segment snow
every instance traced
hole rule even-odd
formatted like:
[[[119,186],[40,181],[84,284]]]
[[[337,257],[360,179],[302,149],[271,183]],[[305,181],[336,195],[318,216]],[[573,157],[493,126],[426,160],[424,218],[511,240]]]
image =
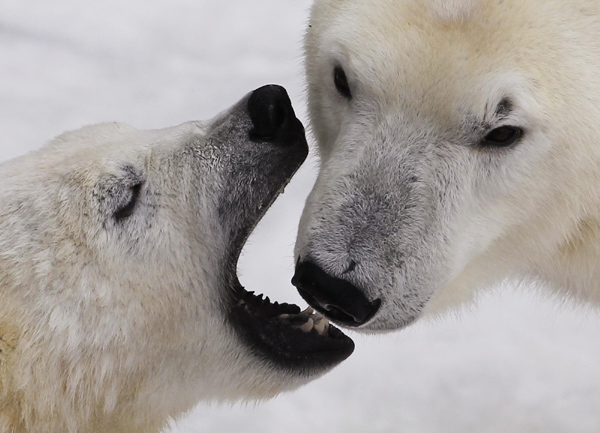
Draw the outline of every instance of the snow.
[[[307,121],[302,76],[302,37],[311,0],[224,0],[219,2],[204,0],[106,0],[98,3],[72,0],[0,0],[0,161],[34,150],[63,131],[91,123],[119,120],[143,129],[168,126],[188,120],[210,118],[253,89],[269,82],[287,86],[300,118]],[[313,429],[336,432],[410,432],[470,433],[542,432],[597,433],[600,429],[600,316],[597,310],[571,306],[515,288],[507,287],[485,295],[465,311],[433,321],[422,321],[407,330],[375,337],[352,334],[358,346],[353,356],[329,374],[297,391],[267,402],[215,407],[204,403],[173,426],[172,433],[226,432],[295,433]],[[276,299],[300,302],[289,281],[293,272],[293,246],[301,209],[315,177],[316,161],[311,158],[254,233],[240,263],[241,281],[250,289],[264,291]]]

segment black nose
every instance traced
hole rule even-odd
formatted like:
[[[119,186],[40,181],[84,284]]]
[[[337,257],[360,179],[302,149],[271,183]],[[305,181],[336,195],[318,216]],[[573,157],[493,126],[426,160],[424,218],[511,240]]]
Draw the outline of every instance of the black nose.
[[[367,323],[377,312],[381,304],[381,300],[369,301],[362,291],[348,281],[331,276],[314,263],[308,262],[299,262],[296,267],[296,271],[291,283],[297,287],[301,296],[315,309],[338,323],[352,327],[356,327]]]
[[[251,95],[248,102],[248,111],[253,124],[253,128],[250,132],[250,136],[252,140],[273,141],[277,140],[284,142],[288,134],[298,129],[298,126],[303,129],[301,124],[296,117],[289,97],[286,91],[283,87],[275,85],[268,85],[255,90]]]

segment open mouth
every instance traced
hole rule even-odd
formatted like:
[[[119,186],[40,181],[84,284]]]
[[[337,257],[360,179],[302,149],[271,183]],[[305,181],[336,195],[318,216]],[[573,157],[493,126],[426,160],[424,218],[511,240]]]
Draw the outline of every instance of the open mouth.
[[[248,291],[240,284],[236,272],[233,285],[230,312],[236,330],[257,355],[283,368],[300,370],[308,374],[331,368],[351,355],[354,350],[354,342],[332,324],[322,315],[309,307],[303,310],[297,305],[272,301],[263,295]],[[268,203],[262,206],[263,212],[247,232],[249,234],[284,188],[272,194]],[[237,269],[237,260],[246,240],[246,235],[236,250],[234,264]]]
[[[354,349],[353,341],[332,325],[321,315],[310,308],[303,311],[296,305],[274,303],[262,295],[255,295],[239,287],[238,292],[239,300],[237,305],[232,308],[232,314],[240,326],[240,330],[244,336],[261,355],[283,367],[296,369],[301,368],[308,370],[331,367],[349,357]]]
[[[242,183],[247,189],[234,200],[230,200],[226,208],[230,214],[234,208],[236,215],[235,221],[236,229],[231,243],[226,277],[230,291],[229,302],[229,314],[234,328],[255,355],[269,364],[297,373],[309,375],[325,371],[347,358],[355,350],[353,341],[332,325],[320,314],[309,308],[303,311],[296,305],[274,302],[269,299],[245,290],[237,278],[237,264],[239,256],[250,234],[304,161],[309,152],[302,123],[296,118],[290,101],[284,89],[277,86],[266,86],[253,92],[249,99],[247,107],[253,126],[249,136],[254,144],[250,149],[253,163],[244,165],[244,171],[251,170],[245,182],[238,177],[234,178],[238,191]]]

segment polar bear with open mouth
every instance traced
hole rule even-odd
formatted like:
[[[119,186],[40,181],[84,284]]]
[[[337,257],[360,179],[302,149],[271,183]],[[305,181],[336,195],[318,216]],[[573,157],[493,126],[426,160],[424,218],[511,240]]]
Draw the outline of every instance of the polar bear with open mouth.
[[[532,279],[568,297],[599,304],[600,288],[600,1],[586,0],[316,0],[306,38],[306,65],[310,114],[321,157],[321,170],[305,209],[296,246],[297,266],[294,282],[310,305],[338,323],[368,331],[394,330],[409,325],[425,313],[440,311],[470,298],[476,290],[510,277]]]
[[[38,151],[0,164],[0,433],[156,432],[164,427],[169,419],[190,409],[199,400],[263,399],[299,386],[325,372],[351,354],[354,343],[310,308],[303,312],[295,305],[272,303],[243,289],[235,275],[238,257],[248,235],[308,155],[303,126],[296,117],[284,88],[268,85],[251,93],[235,106],[208,122],[192,122],[161,130],[141,131],[122,124],[101,124],[66,133]]]

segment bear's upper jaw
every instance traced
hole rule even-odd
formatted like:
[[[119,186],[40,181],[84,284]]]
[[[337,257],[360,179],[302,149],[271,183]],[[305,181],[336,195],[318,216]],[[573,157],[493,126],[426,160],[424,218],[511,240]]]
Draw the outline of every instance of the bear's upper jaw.
[[[354,342],[339,330],[330,324],[328,320],[309,307],[303,311],[296,305],[273,303],[268,298],[248,292],[238,285],[235,291],[236,295],[235,305],[231,309],[231,316],[236,328],[244,340],[259,356],[264,357],[278,366],[293,370],[301,369],[305,373],[318,373],[334,366],[351,355],[354,349]]]

